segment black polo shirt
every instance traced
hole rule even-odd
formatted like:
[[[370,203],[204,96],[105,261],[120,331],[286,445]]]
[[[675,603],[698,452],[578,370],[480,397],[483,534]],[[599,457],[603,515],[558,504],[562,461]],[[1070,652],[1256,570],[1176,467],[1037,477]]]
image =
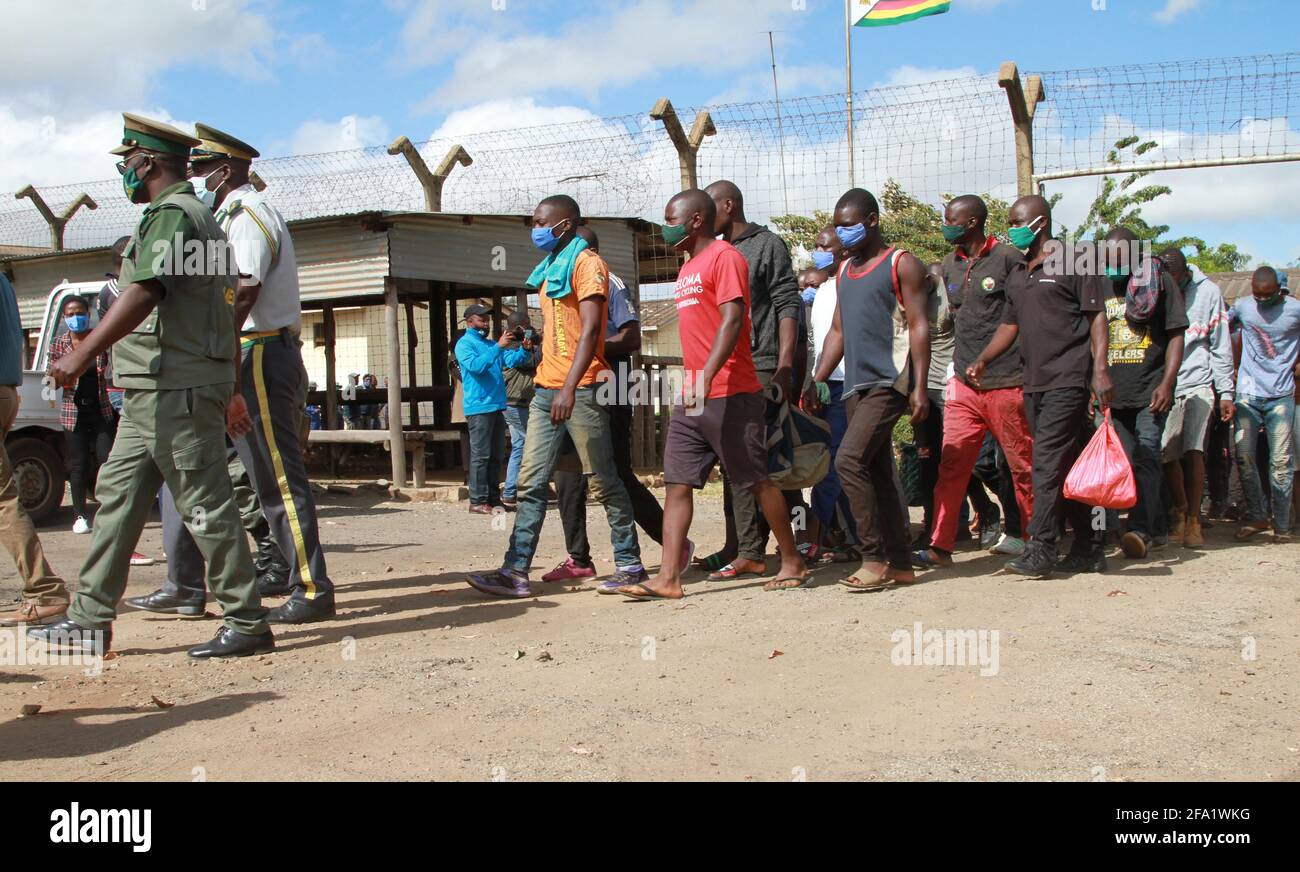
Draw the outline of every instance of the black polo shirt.
[[[1023,389],[1027,394],[1062,388],[1089,388],[1092,362],[1088,313],[1105,311],[1103,282],[1095,277],[1072,275],[1049,275],[1046,270],[1047,261],[1030,271],[1026,263],[1022,262],[1012,269],[1007,278],[1008,305],[1005,310],[1004,323],[1018,326],[1020,349],[1023,360]]]
[[[1023,263],[1023,255],[1013,247],[999,242],[990,235],[983,250],[973,259],[959,249],[946,255],[941,265],[950,303],[956,307],[954,365],[956,376],[966,382],[965,370],[975,362],[1003,321],[1007,304],[1006,285],[1007,277],[1015,266]],[[1020,386],[1023,382],[1023,362],[1018,339],[1008,351],[988,365],[981,381],[982,389],[994,389]]]

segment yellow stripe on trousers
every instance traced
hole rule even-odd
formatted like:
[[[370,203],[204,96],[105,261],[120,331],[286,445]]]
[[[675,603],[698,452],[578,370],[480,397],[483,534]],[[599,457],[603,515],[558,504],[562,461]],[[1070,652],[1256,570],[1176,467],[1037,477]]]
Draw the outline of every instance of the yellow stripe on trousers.
[[[277,446],[273,424],[270,414],[263,371],[263,355],[265,346],[260,344],[253,347],[253,375],[262,426],[277,479],[277,483],[294,541],[301,576],[306,587],[306,599],[314,599],[317,590],[312,578],[293,494],[290,490],[282,459]]]

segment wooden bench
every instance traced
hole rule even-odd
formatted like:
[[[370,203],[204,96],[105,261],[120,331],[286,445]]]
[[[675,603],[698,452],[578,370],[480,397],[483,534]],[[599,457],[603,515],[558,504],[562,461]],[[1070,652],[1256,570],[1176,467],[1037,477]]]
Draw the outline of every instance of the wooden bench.
[[[433,442],[461,442],[461,433],[457,430],[415,430],[402,432],[404,450],[409,453],[413,484],[417,488],[426,486],[425,444]],[[390,450],[390,435],[388,430],[310,430],[308,443],[353,445],[358,444],[381,444],[386,451]],[[394,482],[395,486],[401,487],[405,482]]]

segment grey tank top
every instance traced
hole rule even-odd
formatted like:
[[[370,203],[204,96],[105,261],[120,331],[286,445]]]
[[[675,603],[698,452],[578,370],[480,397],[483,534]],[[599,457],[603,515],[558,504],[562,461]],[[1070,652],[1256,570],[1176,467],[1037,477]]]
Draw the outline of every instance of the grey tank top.
[[[844,396],[881,387],[889,387],[906,394],[910,387],[910,365],[906,321],[894,291],[894,267],[902,251],[890,248],[863,272],[855,272],[847,259],[842,266],[837,280],[838,298],[844,341]]]

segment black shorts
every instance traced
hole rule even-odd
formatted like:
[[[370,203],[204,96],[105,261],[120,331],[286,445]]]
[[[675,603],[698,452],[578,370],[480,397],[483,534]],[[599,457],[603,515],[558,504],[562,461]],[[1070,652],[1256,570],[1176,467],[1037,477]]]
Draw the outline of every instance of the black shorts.
[[[742,489],[751,488],[768,478],[766,440],[766,398],[759,392],[708,400],[700,414],[689,414],[681,404],[673,408],[666,440],[664,462],[664,480],[666,484],[684,484],[698,489],[703,487],[714,465],[720,461],[733,485]]]

